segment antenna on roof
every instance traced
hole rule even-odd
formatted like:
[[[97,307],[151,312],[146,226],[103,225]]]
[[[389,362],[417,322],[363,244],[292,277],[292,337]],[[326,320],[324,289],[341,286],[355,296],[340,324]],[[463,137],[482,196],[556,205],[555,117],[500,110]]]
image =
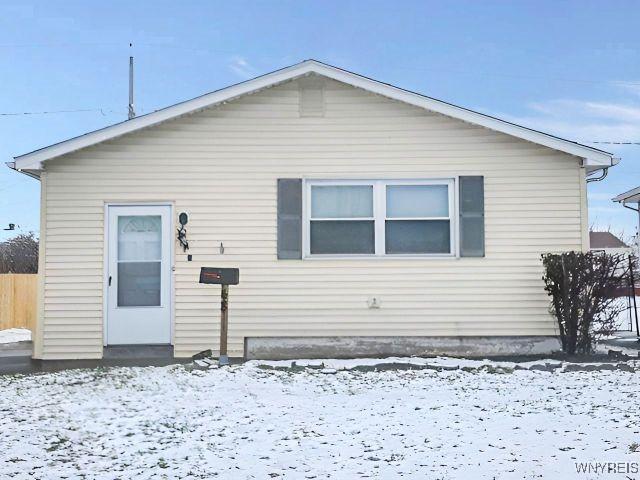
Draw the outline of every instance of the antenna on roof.
[[[135,117],[134,104],[134,91],[133,93],[134,85],[134,67],[133,56],[130,56],[129,61],[129,94],[128,115],[128,119],[130,120]],[[130,48],[132,45],[130,42]]]

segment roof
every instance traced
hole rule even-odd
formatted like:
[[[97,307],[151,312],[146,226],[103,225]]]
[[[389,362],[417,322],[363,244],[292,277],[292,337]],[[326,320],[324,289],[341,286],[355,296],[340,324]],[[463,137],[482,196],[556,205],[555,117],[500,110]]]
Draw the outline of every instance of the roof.
[[[19,170],[36,171],[42,168],[43,162],[172,119],[232,100],[244,95],[288,81],[305,75],[316,74],[396,100],[519,138],[582,158],[583,164],[590,170],[611,166],[617,163],[612,154],[601,150],[564,139],[483,114],[391,85],[314,60],[307,60],[300,63],[182,102],[148,114],[140,116],[15,157],[11,167]]]
[[[606,231],[602,232],[591,231],[589,232],[590,240],[590,245],[591,249],[621,248],[630,248],[624,242],[610,232]]]
[[[635,188],[621,194],[612,199],[615,202],[622,202],[623,204],[630,203],[636,203],[640,204],[640,186]]]

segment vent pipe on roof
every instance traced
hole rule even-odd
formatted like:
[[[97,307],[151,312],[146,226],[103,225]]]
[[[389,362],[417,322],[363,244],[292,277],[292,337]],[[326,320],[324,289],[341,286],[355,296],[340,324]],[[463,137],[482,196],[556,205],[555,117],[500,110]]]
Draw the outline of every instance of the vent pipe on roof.
[[[133,56],[130,56],[129,63],[129,94],[128,115],[128,119],[130,120],[135,117],[134,104],[134,95],[133,91],[134,85],[134,75]]]

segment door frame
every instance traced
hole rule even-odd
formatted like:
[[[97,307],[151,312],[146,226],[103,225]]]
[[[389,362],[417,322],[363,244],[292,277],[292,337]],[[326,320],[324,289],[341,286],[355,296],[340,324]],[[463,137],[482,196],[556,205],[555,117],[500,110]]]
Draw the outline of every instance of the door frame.
[[[103,300],[102,344],[104,349],[107,345],[108,305],[109,241],[109,206],[117,207],[122,206],[126,207],[151,206],[156,206],[169,207],[169,213],[170,221],[169,230],[170,234],[169,243],[169,261],[170,265],[169,284],[169,293],[170,331],[170,345],[174,345],[175,325],[175,283],[174,279],[175,267],[175,243],[173,240],[173,233],[175,228],[174,207],[174,202],[168,201],[159,201],[157,202],[105,202],[103,210],[104,241],[103,246],[103,286],[102,288]]]

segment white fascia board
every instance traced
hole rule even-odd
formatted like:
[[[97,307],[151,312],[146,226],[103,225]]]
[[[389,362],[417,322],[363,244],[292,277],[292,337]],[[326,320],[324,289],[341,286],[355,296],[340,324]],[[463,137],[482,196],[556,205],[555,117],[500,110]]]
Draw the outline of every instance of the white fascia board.
[[[142,129],[158,124],[162,122],[228,101],[232,100],[240,96],[272,86],[304,74],[309,66],[304,62],[272,73],[185,101],[172,106],[79,136],[14,158],[16,170],[42,168],[42,162],[99,143]]]
[[[614,202],[631,203],[640,203],[640,186],[633,189],[623,193],[619,195],[612,199]]]
[[[324,64],[320,64],[318,73],[342,82],[400,101],[473,124],[516,137],[557,150],[577,156],[585,159],[585,165],[612,166],[612,154],[534,130],[451,104],[364,77]]]
[[[240,96],[255,92],[301,76],[313,73],[396,100],[519,138],[582,158],[584,167],[600,168],[614,165],[613,157],[609,153],[524,127],[387,84],[313,60],[308,60],[303,62],[163,109],[55,144],[15,158],[15,168],[19,170],[28,169],[41,169],[44,161],[154,125],[184,115],[225,102],[230,101]]]

